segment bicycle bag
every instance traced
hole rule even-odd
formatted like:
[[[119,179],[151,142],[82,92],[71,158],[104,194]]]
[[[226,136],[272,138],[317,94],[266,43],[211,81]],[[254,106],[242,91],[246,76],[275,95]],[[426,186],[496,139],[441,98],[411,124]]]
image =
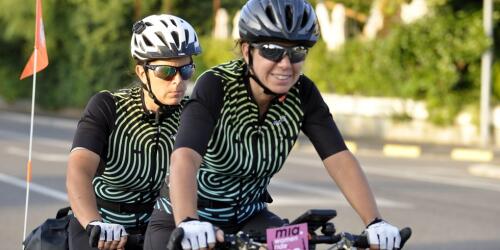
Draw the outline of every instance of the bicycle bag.
[[[68,250],[68,227],[72,214],[69,214],[71,207],[66,207],[60,209],[57,213],[56,218],[49,218],[43,223],[32,231],[26,238],[23,242],[24,250]]]

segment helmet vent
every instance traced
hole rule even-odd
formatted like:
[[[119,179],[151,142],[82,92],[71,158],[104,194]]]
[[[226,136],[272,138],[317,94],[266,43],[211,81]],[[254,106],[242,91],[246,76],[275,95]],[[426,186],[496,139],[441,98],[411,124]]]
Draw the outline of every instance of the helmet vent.
[[[174,32],[171,32],[172,37],[178,49],[180,43],[179,40],[179,36],[177,32],[176,31],[172,31]]]
[[[269,20],[270,18],[271,23],[276,24],[276,21],[271,7],[269,6],[268,7],[267,6],[265,10],[266,14],[266,16],[267,16]]]
[[[167,28],[168,28],[168,23],[163,20],[159,21]]]
[[[144,37],[144,43],[148,46],[153,46],[153,43],[146,37]]]
[[[168,45],[168,44],[165,39],[162,33],[160,32],[155,32],[155,33],[160,40],[161,40],[163,44]]]
[[[186,42],[189,42],[190,39],[188,30],[186,29],[185,28],[184,33]]]
[[[169,19],[173,26],[174,25],[176,28],[177,26],[177,24],[173,21],[175,20]]]
[[[291,30],[292,29],[293,19],[293,10],[291,6],[289,5],[288,4],[285,8],[285,12],[286,26],[287,30]]]
[[[305,9],[302,17],[301,27],[303,28],[307,23],[309,15],[308,14],[306,10]]]
[[[143,23],[147,26],[152,26],[154,25],[150,22],[145,22]]]

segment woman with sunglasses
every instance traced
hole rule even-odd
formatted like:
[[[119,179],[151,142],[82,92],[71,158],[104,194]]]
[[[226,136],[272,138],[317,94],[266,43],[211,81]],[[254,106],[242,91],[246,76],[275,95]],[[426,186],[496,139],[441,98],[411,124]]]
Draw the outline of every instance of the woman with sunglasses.
[[[165,249],[169,236],[176,226],[184,230],[182,242],[183,249],[213,248],[216,238],[213,225],[228,233],[235,233],[240,230],[265,233],[265,228],[283,225],[283,221],[267,209],[267,203],[272,201],[266,191],[272,177],[281,169],[301,130],[310,138],[330,175],[340,188],[366,225],[370,243],[384,249],[399,248],[400,238],[398,229],[382,220],[370,188],[357,160],[347,148],[322,97],[312,81],[301,73],[309,48],[315,44],[318,38],[318,24],[312,6],[304,0],[249,0],[242,9],[239,22],[240,46],[243,58],[216,66],[201,75],[196,84],[190,102],[183,111],[179,131],[171,158],[170,186],[162,188],[161,206],[155,207],[146,237],[145,249]]]
[[[191,56],[201,53],[201,49],[196,33],[190,24],[178,17],[166,14],[149,16],[133,24],[131,44],[131,53],[136,62],[135,72],[140,82],[138,86],[112,92],[102,91],[91,98],[78,125],[68,162],[67,181],[68,196],[75,218],[70,223],[70,249],[131,249],[142,249],[143,238],[156,198],[168,172],[169,161],[177,131],[181,110],[185,103],[186,82],[193,74],[195,67]],[[97,246],[90,247],[89,235],[96,226],[99,230]]]

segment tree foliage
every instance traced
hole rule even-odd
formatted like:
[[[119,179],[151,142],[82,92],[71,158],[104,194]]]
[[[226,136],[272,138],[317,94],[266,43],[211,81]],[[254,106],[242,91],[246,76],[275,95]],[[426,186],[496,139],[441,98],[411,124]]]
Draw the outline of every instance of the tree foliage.
[[[480,11],[455,11],[448,7],[444,7],[421,20],[410,25],[400,25],[395,27],[384,37],[369,42],[358,39],[349,41],[341,50],[321,59],[321,55],[327,53],[322,43],[310,53],[317,60],[309,60],[305,71],[315,79],[322,90],[348,94],[375,96],[392,96],[417,99],[426,101],[430,110],[431,119],[437,123],[448,124],[452,122],[456,114],[467,105],[477,102],[480,83],[479,66],[481,55],[490,43],[483,33]]]

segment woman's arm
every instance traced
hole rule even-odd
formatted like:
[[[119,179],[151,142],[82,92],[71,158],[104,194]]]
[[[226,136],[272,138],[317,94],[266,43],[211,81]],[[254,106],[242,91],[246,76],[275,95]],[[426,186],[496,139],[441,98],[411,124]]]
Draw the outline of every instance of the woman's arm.
[[[188,217],[198,219],[197,210],[197,172],[203,158],[194,150],[186,147],[182,147],[177,149],[172,153],[171,158],[170,174],[169,178],[170,184],[170,197],[176,226]]]
[[[95,194],[93,190],[92,181],[99,165],[100,159],[99,155],[87,149],[81,148],[76,148],[69,155],[66,183],[69,201],[74,214],[82,226],[85,228],[89,222],[96,220],[101,220],[101,217],[97,209]]]
[[[336,183],[348,201],[358,214],[366,225],[373,221],[376,217],[380,218],[380,214],[377,207],[374,197],[367,180],[358,162],[349,150],[343,150],[324,159],[323,162],[329,174]]]

